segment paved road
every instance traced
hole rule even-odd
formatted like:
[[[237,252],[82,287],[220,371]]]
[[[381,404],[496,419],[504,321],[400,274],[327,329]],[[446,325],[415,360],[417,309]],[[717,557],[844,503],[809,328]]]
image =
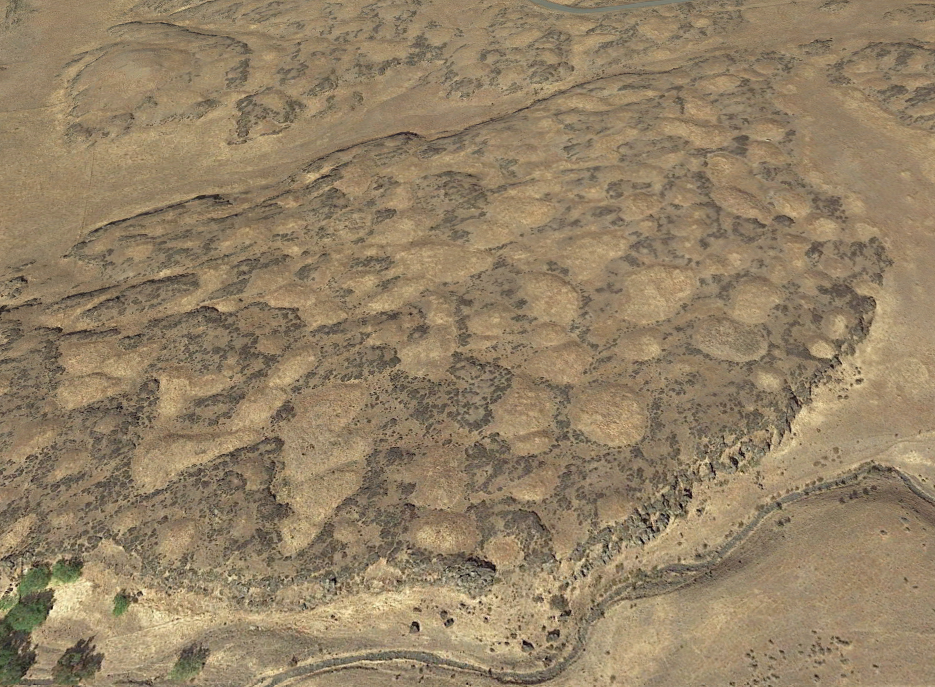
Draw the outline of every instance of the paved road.
[[[693,0],[648,0],[621,5],[617,5],[600,7],[589,7],[579,8],[556,3],[549,0],[529,0],[531,3],[547,9],[569,13],[580,14],[588,14],[630,10],[672,4],[687,2],[691,2]]]

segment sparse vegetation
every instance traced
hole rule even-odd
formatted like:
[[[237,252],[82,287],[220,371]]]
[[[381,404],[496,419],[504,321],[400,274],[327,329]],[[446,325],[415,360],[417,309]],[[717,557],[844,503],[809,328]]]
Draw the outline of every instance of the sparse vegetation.
[[[72,559],[62,559],[55,563],[51,571],[51,578],[59,582],[66,583],[71,583],[80,578],[83,567],[83,561],[74,558]]]
[[[127,611],[131,603],[135,602],[136,598],[123,590],[115,595],[113,602],[114,603],[113,610],[113,614],[115,617],[119,617]]]
[[[201,672],[206,662],[209,655],[209,650],[205,647],[197,643],[188,646],[182,651],[172,670],[168,676],[170,680],[179,681],[185,681],[190,680]]]
[[[96,647],[92,644],[94,637],[87,639],[79,640],[76,644],[65,651],[52,670],[53,682],[57,684],[70,685],[77,685],[83,680],[92,678],[100,669],[104,657],[102,653],[93,653]]]
[[[50,590],[37,593],[33,593],[25,596],[21,596],[17,604],[9,611],[4,619],[3,623],[16,631],[28,633],[43,623],[46,619],[53,605],[53,594]]]
[[[18,593],[21,598],[26,596],[46,589],[52,577],[51,571],[48,565],[43,563],[33,566],[23,577],[19,583],[18,588]]]
[[[0,600],[0,610],[7,611],[0,624],[0,685],[14,685],[20,682],[36,661],[35,647],[31,643],[30,633],[46,620],[54,604],[54,592],[46,587],[52,579],[65,583],[73,582],[80,577],[83,565],[79,559],[61,559],[51,568],[44,563],[33,566],[20,580],[15,591],[11,588]],[[101,667],[104,654],[94,653],[93,637],[86,640],[80,640],[63,654],[52,671],[54,684],[77,685],[83,680],[93,677]]]

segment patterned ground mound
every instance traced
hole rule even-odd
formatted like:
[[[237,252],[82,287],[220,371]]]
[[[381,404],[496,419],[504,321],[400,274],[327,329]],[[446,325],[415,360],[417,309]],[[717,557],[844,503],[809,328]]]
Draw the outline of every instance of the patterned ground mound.
[[[267,605],[292,584],[319,583],[297,603],[307,607],[367,586],[376,573],[403,581],[454,585],[474,595],[527,574],[551,575],[554,595],[569,584],[556,573],[564,561],[584,576],[623,547],[647,542],[690,507],[693,484],[755,464],[785,431],[818,382],[867,335],[875,305],[861,285],[880,282],[889,261],[879,240],[845,214],[842,202],[809,184],[792,163],[797,131],[773,99],[772,82],[795,62],[785,55],[735,53],[669,71],[604,78],[451,136],[429,141],[407,133],[353,147],[312,162],[274,187],[195,198],[95,228],[54,265],[24,265],[5,276],[0,400],[4,527],[29,531],[22,545],[36,552],[83,552],[107,537],[137,556],[160,585],[199,589]],[[217,78],[238,51],[214,40]],[[195,94],[158,115],[183,116]],[[153,52],[155,79],[164,61],[189,58]]]

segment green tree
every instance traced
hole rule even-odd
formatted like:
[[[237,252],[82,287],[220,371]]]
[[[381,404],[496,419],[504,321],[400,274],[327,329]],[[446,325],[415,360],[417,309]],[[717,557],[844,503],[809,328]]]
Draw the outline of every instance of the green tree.
[[[23,577],[19,583],[18,588],[18,592],[21,597],[44,590],[48,585],[51,579],[51,570],[47,564],[41,563],[31,568]]]
[[[71,559],[62,559],[56,562],[52,569],[51,574],[52,579],[65,583],[71,583],[77,580],[81,575],[83,567],[83,562],[75,557]]]
[[[20,598],[18,603],[9,611],[4,619],[4,624],[17,631],[29,633],[44,622],[53,606],[54,595],[50,589],[42,592],[30,594]]]
[[[73,646],[66,650],[58,660],[52,671],[53,683],[67,685],[77,685],[83,680],[92,678],[100,669],[104,657],[102,653],[93,653],[96,647],[92,644],[94,637],[84,640],[80,640]]]
[[[35,647],[30,645],[30,637],[28,633],[11,630],[8,626],[1,626],[0,631],[0,685],[15,685],[22,679],[36,661]]]
[[[200,644],[195,643],[188,646],[182,650],[172,670],[168,676],[170,680],[181,681],[185,681],[190,680],[200,673],[204,666],[209,655],[209,649]]]

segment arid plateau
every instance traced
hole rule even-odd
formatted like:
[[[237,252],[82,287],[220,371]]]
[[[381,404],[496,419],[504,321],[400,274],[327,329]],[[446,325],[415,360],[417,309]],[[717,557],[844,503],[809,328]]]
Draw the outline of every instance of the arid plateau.
[[[0,0],[0,623],[0,684],[197,685],[231,687],[544,684],[553,687],[656,686],[935,685],[935,22],[935,2],[895,0],[699,0],[585,13],[534,0],[341,0]]]

